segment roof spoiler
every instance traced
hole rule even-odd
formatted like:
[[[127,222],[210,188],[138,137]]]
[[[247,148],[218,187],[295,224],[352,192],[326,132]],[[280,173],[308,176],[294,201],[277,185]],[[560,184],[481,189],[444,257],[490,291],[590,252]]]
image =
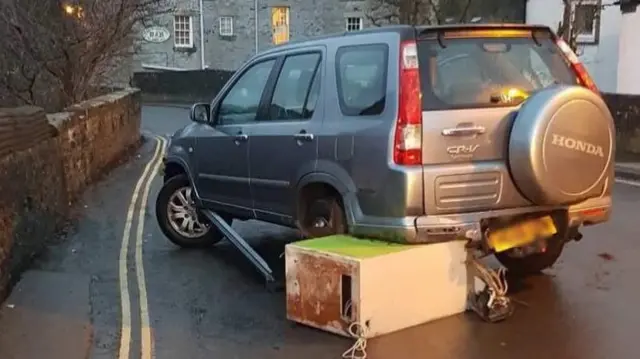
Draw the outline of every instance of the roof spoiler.
[[[513,36],[530,36],[538,43],[537,39],[542,32],[555,39],[555,35],[549,26],[541,25],[515,24],[447,24],[449,25],[432,26],[416,27],[417,39],[437,39],[441,42],[444,37],[471,37],[476,36],[480,37],[491,36],[491,33],[499,31],[513,32]]]

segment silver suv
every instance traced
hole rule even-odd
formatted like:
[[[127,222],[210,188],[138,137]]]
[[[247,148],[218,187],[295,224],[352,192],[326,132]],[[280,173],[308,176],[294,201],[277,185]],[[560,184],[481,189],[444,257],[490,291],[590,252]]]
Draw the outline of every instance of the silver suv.
[[[195,104],[191,113],[193,122],[173,135],[165,160],[164,185],[157,198],[157,217],[162,230],[171,241],[183,247],[208,246],[224,238],[221,232],[198,212],[203,209],[214,211],[226,221],[254,219],[297,228],[310,238],[340,233],[406,243],[430,243],[464,239],[481,244],[487,253],[493,253],[509,269],[525,275],[549,267],[556,261],[567,241],[581,238],[579,227],[607,221],[610,213],[615,135],[612,116],[589,75],[570,48],[547,27],[520,25],[452,25],[433,27],[392,26],[313,39],[277,47],[260,54],[242,66],[210,104]]]

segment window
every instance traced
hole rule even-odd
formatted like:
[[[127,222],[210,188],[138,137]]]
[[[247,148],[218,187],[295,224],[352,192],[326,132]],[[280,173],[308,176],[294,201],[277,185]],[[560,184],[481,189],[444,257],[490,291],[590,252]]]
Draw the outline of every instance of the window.
[[[271,22],[273,37],[273,43],[277,45],[285,43],[289,41],[289,7],[272,7],[272,17]]]
[[[482,37],[454,38],[446,38],[442,40],[446,47],[442,47],[436,39],[418,41],[418,55],[420,66],[420,80],[424,110],[443,110],[459,108],[477,108],[503,106],[516,106],[524,98],[521,94],[529,94],[543,88],[556,84],[577,84],[577,78],[549,35],[540,34],[536,35],[537,43],[530,37],[505,37],[498,34],[493,37]]]
[[[363,28],[363,18],[359,17],[347,17],[346,20],[346,31],[350,32],[351,31],[355,31],[362,30]]]
[[[233,17],[229,16],[224,16],[219,18],[219,34],[222,36],[233,36],[234,34],[233,21]]]
[[[276,60],[268,60],[254,65],[244,72],[227,93],[221,102],[218,112],[218,124],[222,125],[237,124],[241,124],[255,121],[257,112],[264,89],[274,64]]]
[[[319,66],[321,55],[318,53],[309,53],[311,54],[297,55],[287,57],[278,78],[269,110],[270,120],[302,120],[312,118],[319,92],[319,82],[318,78]]]
[[[388,59],[388,46],[381,44],[339,47],[336,57],[336,65],[338,96],[341,109],[344,115],[351,116],[369,116],[382,114],[385,106]]]
[[[193,47],[192,17],[183,15],[176,15],[174,18],[174,39],[175,47],[179,47],[184,48]]]
[[[574,0],[573,7],[573,23],[577,36],[577,42],[579,43],[594,44],[598,42],[600,22],[600,5],[598,1],[592,0]]]

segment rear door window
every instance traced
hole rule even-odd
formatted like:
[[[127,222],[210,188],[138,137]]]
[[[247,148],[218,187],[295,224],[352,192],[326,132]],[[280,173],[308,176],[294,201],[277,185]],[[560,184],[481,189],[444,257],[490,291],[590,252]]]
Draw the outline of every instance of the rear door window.
[[[499,31],[495,31],[486,36],[459,36],[451,37],[422,39],[418,41],[418,53],[419,57],[424,110],[441,110],[461,108],[475,108],[505,106],[514,106],[531,94],[541,89],[558,84],[578,84],[577,77],[557,46],[549,35],[533,38],[530,32],[524,32],[520,35],[507,36]]]
[[[386,88],[388,59],[388,47],[385,43],[368,45],[348,46],[339,48],[336,55],[336,73],[338,97],[342,113],[347,116],[371,116],[381,114],[385,108],[386,98]]]
[[[306,54],[288,56],[285,60],[276,83],[271,104],[269,108],[269,120],[304,120],[312,117],[317,99],[317,92],[319,88],[313,83],[318,71],[321,55],[320,53],[310,53]]]

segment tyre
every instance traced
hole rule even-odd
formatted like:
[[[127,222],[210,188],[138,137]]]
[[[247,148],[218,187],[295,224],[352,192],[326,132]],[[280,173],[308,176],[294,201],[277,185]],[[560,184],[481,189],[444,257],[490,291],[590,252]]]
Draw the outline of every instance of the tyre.
[[[548,240],[545,252],[534,253],[523,257],[518,257],[513,254],[513,251],[507,251],[495,254],[496,259],[512,274],[518,277],[524,277],[534,275],[539,273],[543,270],[549,268],[554,265],[562,253],[563,250],[566,243],[562,236],[556,235]]]
[[[613,118],[604,100],[596,93],[580,86],[554,86],[535,92],[521,107],[515,116],[509,137],[507,161],[513,181],[520,193],[532,203],[540,206],[555,205],[567,205],[581,202],[586,199],[600,196],[603,188],[609,180],[614,162],[616,133]],[[575,118],[580,118],[580,126],[576,125]]]
[[[304,236],[311,238],[315,238],[347,233],[347,229],[344,209],[338,196],[332,193],[321,192],[310,194],[303,202],[303,206],[300,210],[301,215],[300,226]]]
[[[185,248],[199,248],[212,246],[223,239],[224,235],[203,216],[196,210],[193,199],[193,193],[191,184],[186,175],[182,174],[171,178],[165,182],[156,199],[156,217],[161,230],[166,237],[172,242],[178,246]],[[231,219],[223,216],[227,223],[231,224]]]

